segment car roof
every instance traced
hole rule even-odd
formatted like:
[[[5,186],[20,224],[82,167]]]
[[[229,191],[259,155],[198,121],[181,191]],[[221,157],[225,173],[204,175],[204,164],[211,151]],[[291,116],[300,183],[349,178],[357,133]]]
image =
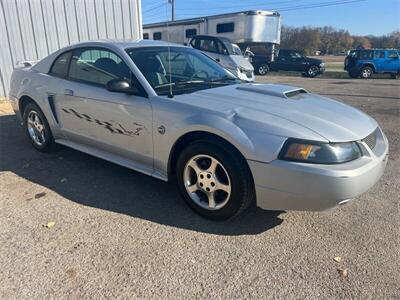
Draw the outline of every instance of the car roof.
[[[106,45],[115,47],[119,48],[123,50],[130,48],[144,47],[155,46],[167,46],[169,45],[185,47],[182,45],[176,44],[159,40],[135,39],[137,40],[102,40],[83,42],[77,43],[70,46],[69,48],[87,47],[94,46],[102,46]]]
[[[113,50],[117,52],[123,52],[128,49],[143,47],[166,47],[169,45],[175,47],[185,47],[187,46],[167,42],[163,41],[145,40],[141,39],[135,40],[103,40],[82,42],[67,46],[62,48],[46,57],[33,66],[31,69],[43,73],[48,73],[55,59],[61,54],[65,52],[73,50],[77,48],[94,47],[105,47],[109,49]]]

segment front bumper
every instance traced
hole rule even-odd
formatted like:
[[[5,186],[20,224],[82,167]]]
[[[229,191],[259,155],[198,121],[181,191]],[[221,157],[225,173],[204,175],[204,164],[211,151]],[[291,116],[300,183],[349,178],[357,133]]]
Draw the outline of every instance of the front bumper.
[[[386,138],[383,134],[372,152],[365,143],[359,142],[365,152],[364,156],[356,160],[347,163],[331,165],[310,164],[277,160],[268,163],[264,163],[253,161],[248,161],[254,179],[256,190],[257,204],[261,209],[278,210],[296,210],[319,211],[326,210],[334,207],[360,195],[372,187],[380,178],[384,172],[387,163],[388,151],[388,143]]]

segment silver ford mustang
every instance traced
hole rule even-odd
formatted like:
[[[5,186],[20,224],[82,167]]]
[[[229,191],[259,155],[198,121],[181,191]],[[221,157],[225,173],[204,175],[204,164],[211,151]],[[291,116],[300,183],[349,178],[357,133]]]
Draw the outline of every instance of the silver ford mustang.
[[[184,200],[198,213],[212,219],[226,219],[239,214],[253,203],[264,209],[279,210],[325,210],[344,203],[366,191],[378,181],[385,169],[388,152],[388,141],[375,120],[358,110],[336,101],[310,93],[304,89],[285,85],[243,83],[229,72],[200,52],[191,48],[159,42],[141,40],[133,42],[102,41],[81,43],[61,49],[32,66],[16,69],[12,75],[10,97],[14,110],[19,117],[33,146],[40,151],[49,151],[56,142],[163,180],[175,179]]]

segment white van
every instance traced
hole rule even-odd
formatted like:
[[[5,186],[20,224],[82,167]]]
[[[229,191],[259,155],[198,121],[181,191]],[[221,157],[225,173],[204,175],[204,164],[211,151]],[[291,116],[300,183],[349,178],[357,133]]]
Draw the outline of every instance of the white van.
[[[237,45],[231,43],[229,39],[221,37],[216,37],[204,35],[196,35],[191,38],[188,44],[191,47],[200,50],[208,56],[216,61],[235,75],[240,79],[245,81],[254,82],[254,69],[248,58],[244,57],[240,49]]]

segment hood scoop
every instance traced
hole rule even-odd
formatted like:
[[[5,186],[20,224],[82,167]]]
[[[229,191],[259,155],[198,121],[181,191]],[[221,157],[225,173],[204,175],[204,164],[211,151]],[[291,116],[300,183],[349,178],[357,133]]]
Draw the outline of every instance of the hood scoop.
[[[301,99],[303,94],[309,94],[305,89],[284,85],[279,85],[265,84],[261,85],[255,84],[249,84],[245,85],[241,85],[236,88],[238,90],[250,92],[260,94],[287,99]]]

